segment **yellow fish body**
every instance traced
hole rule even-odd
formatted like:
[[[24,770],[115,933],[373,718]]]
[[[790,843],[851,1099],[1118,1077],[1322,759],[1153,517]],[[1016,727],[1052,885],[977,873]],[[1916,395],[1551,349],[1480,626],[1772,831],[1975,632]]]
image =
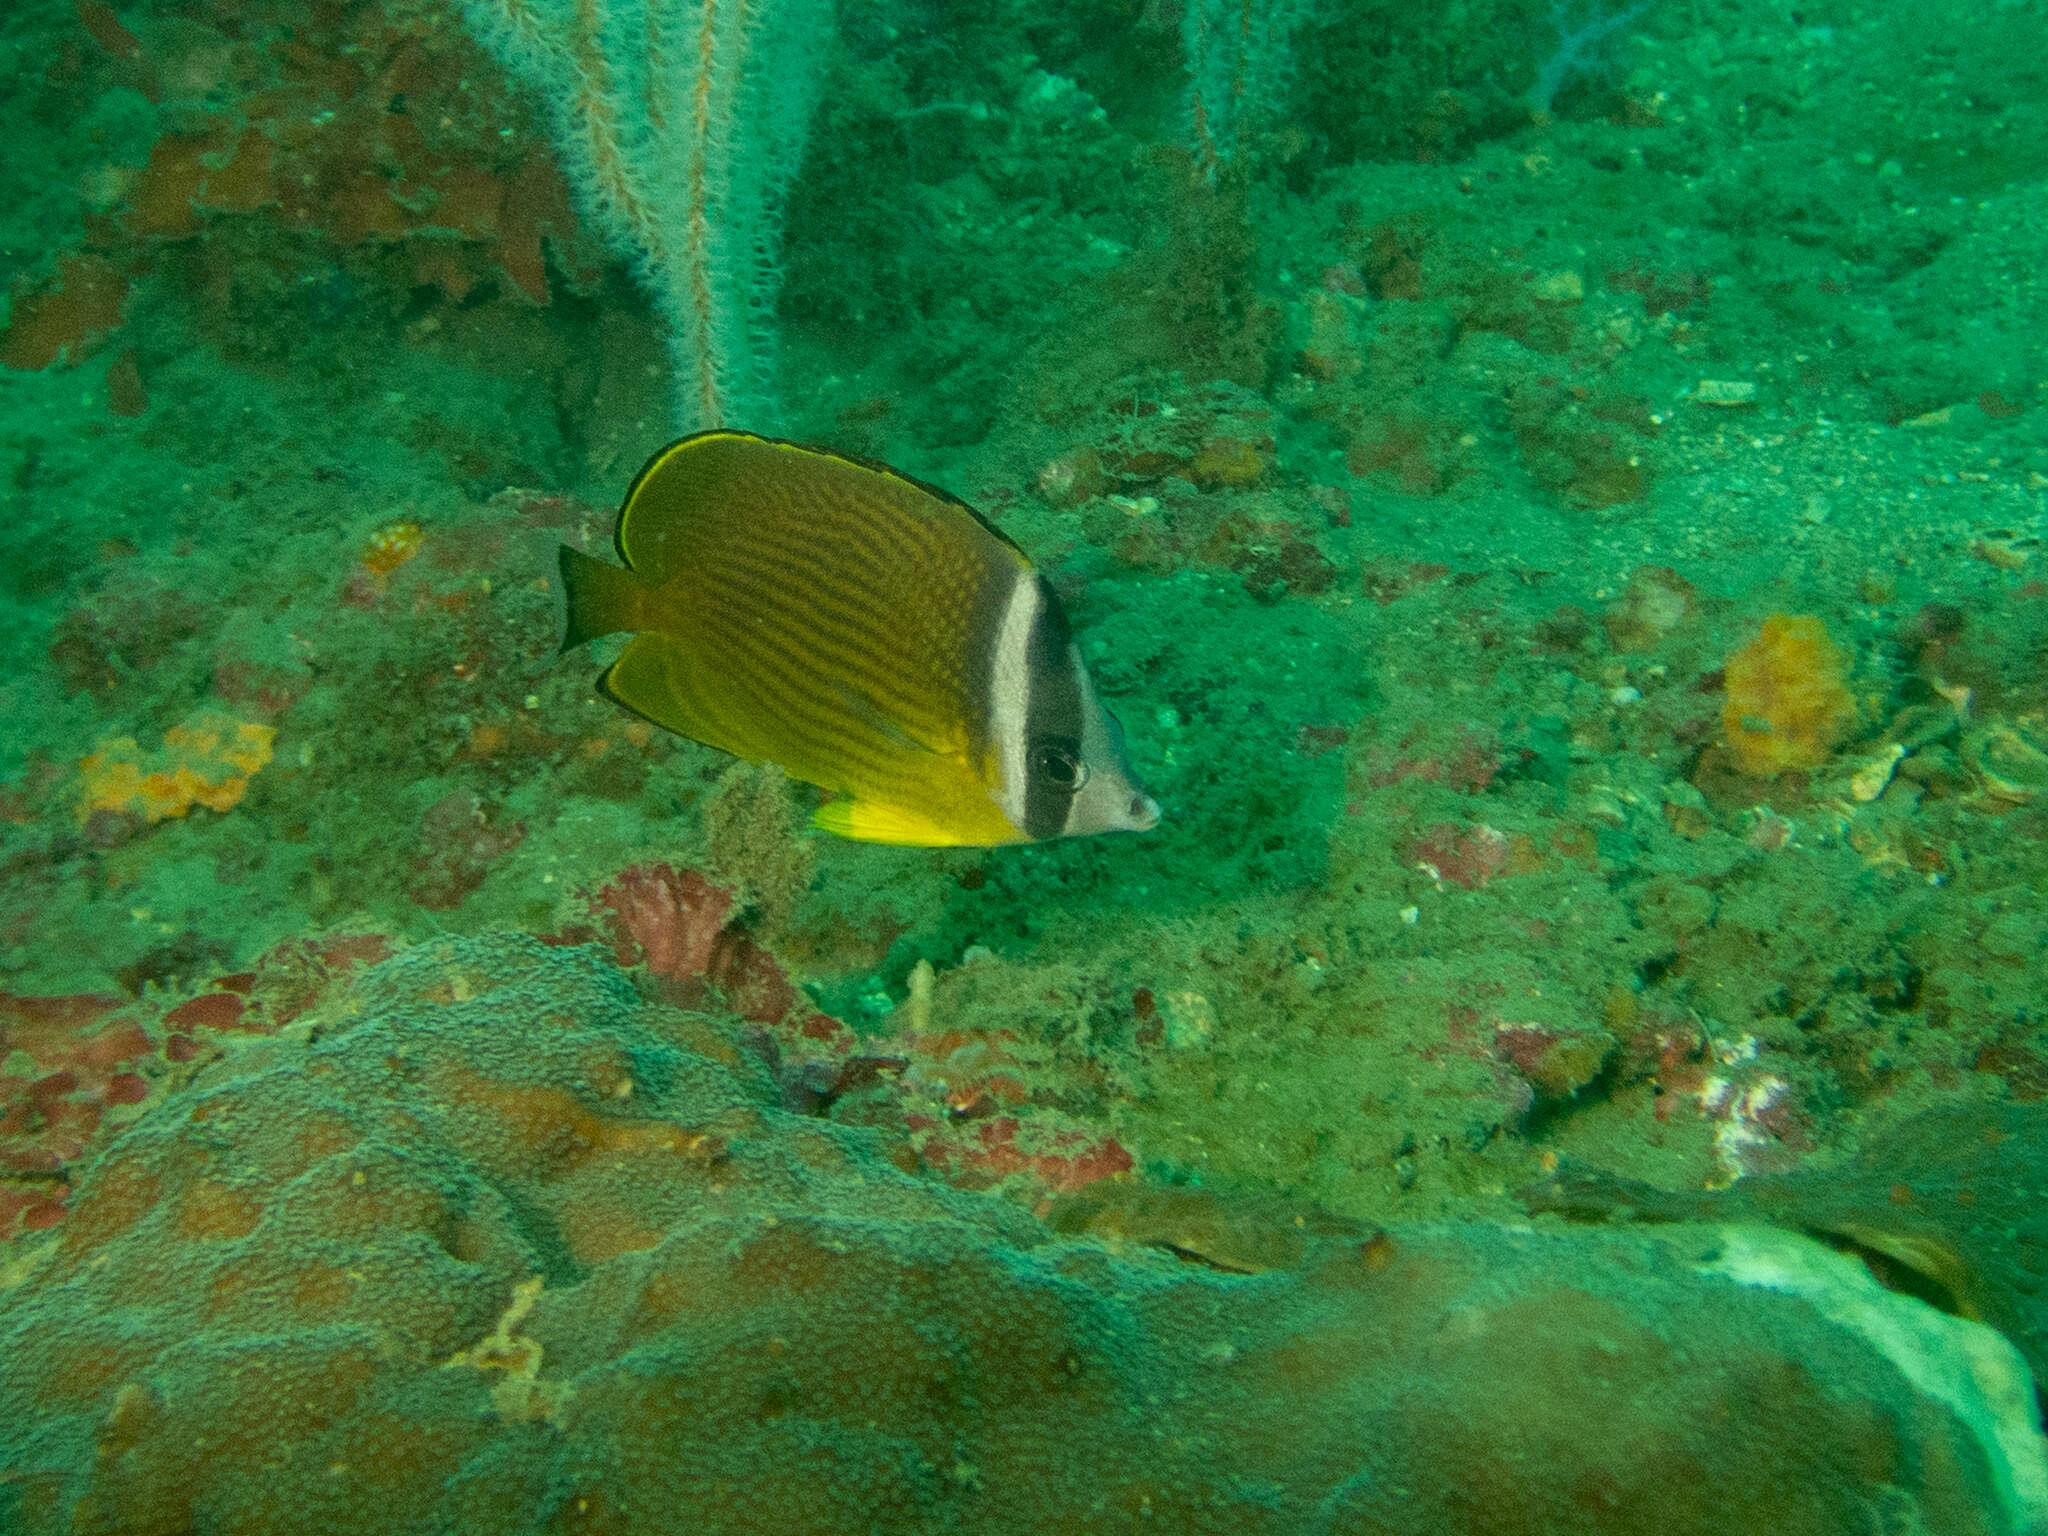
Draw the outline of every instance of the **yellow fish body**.
[[[611,697],[660,726],[834,792],[813,818],[821,828],[853,839],[918,846],[989,845],[1153,827],[1160,810],[1131,772],[1117,723],[1099,704],[1056,594],[1022,553],[962,501],[880,465],[749,434],[719,430],[689,436],[656,453],[635,479],[622,504],[616,538],[623,569],[564,547],[560,557],[569,613],[564,650],[612,632],[634,635],[602,680]]]

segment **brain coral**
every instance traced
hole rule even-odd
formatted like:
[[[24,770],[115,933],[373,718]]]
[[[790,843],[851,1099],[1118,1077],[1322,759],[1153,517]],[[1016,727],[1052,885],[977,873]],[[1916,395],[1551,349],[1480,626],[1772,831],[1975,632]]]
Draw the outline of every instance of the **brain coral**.
[[[308,1031],[239,1045],[97,1157],[61,1227],[0,1257],[0,1529],[23,1533],[380,1533],[1181,1533],[1480,1536],[1921,1531],[2012,1533],[2048,1493],[2012,1352],[1990,1333],[1882,1292],[1845,1261],[1799,1239],[1690,1227],[1667,1239],[1465,1226],[1364,1233],[1335,1222],[1278,1247],[1284,1266],[1231,1274],[1137,1244],[1054,1234],[1022,1209],[905,1171],[876,1135],[782,1112],[768,1074],[726,1021],[647,1004],[605,955],[508,938],[423,945],[371,971]]]

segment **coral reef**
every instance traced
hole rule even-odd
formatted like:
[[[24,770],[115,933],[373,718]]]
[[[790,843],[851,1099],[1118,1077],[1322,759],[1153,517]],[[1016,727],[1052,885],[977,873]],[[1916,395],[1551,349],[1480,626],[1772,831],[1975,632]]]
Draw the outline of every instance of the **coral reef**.
[[[67,1188],[62,1176],[102,1132],[122,1118],[122,1107],[140,1104],[151,1087],[137,1069],[156,1051],[155,1042],[133,1017],[121,1017],[121,997],[89,994],[64,997],[24,998],[0,994],[0,1243],[20,1230],[46,1230],[62,1219]]]
[[[73,250],[16,281],[10,322],[0,336],[0,366],[24,369],[79,365],[121,327],[130,290],[166,269],[207,292],[220,319],[265,309],[271,334],[236,341],[263,351],[288,349],[279,307],[311,301],[298,320],[320,322],[319,306],[358,283],[392,292],[429,285],[456,303],[503,288],[524,303],[548,303],[552,286],[543,237],[556,243],[556,276],[589,277],[569,253],[577,232],[561,177],[544,151],[476,116],[469,74],[480,62],[455,28],[430,8],[345,2],[309,18],[297,7],[212,0],[183,12],[131,14],[132,32],[104,5],[80,5],[76,15],[89,52],[70,61],[70,72],[151,109],[123,122],[119,138],[150,122],[144,142],[109,144],[87,178]],[[328,262],[353,268],[353,281],[333,270],[295,299],[280,247],[316,270]],[[168,360],[149,346],[146,371]]]
[[[2048,1459],[2029,1426],[2023,1371],[1995,1334],[1885,1293],[1847,1258],[1763,1228],[1674,1228],[1668,1239],[1443,1225],[1379,1232],[1352,1222],[1276,1218],[1269,1205],[1232,1213],[1204,1192],[1067,1207],[1059,1236],[1016,1207],[898,1172],[875,1136],[783,1112],[762,1058],[728,1022],[647,1003],[601,952],[508,939],[423,945],[370,972],[301,1031],[245,1039],[96,1159],[67,1221],[0,1271],[0,1521],[23,1536],[206,1529],[332,1533],[701,1532],[1326,1532],[1368,1536],[1700,1536],[1733,1528],[1818,1536],[1883,1527],[2006,1536],[2048,1510]]]
[[[1953,1314],[1992,1323],[2023,1352],[2039,1381],[2048,1381],[2048,1324],[2037,1299],[2048,1282],[2048,1224],[2036,1195],[2048,1166],[2048,1113],[2029,1101],[1993,1105],[1951,1104],[1909,1115],[1868,1135],[1853,1157],[1785,1173],[1758,1175],[1722,1192],[1669,1191],[1572,1167],[1517,1194],[1526,1207],[1583,1220],[1605,1219],[1625,1210],[1640,1221],[1760,1219],[1822,1236],[1856,1253],[1889,1283]]]
[[[86,1156],[199,1064],[216,1057],[226,1036],[275,1033],[306,1013],[341,980],[391,954],[390,941],[374,933],[340,933],[285,941],[264,954],[251,969],[213,976],[190,996],[166,1008],[164,990],[142,1003],[120,994],[34,996],[0,993],[0,1245],[19,1232],[48,1229],[64,1219],[74,1177]]]
[[[10,320],[0,343],[0,366],[21,370],[35,370],[59,364],[76,365],[92,355],[122,323],[122,310],[129,288],[129,278],[104,257],[82,252],[61,257],[51,278],[39,285],[19,279],[12,294]]]

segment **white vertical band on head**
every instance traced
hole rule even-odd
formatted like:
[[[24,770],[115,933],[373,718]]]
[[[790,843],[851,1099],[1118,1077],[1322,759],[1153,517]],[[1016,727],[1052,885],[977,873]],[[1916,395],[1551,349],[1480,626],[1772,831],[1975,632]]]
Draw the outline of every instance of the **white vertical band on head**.
[[[1004,814],[1021,833],[1025,828],[1028,783],[1026,740],[1032,684],[1028,649],[1042,603],[1036,573],[1026,569],[1017,571],[1012,590],[1004,604],[995,639],[988,714],[990,737],[997,752],[1001,778],[996,801]]]

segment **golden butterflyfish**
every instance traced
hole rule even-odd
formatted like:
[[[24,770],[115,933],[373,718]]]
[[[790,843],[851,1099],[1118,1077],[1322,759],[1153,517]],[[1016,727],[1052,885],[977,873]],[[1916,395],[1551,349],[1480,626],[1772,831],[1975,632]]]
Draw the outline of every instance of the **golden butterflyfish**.
[[[1161,812],[1131,770],[1118,723],[1100,704],[1056,593],[1023,553],[961,500],[879,464],[750,434],[714,429],[676,441],[650,458],[625,495],[615,537],[623,568],[563,547],[560,551],[568,614],[564,650],[611,633],[633,634],[601,683],[614,700],[668,730],[752,761],[768,762],[835,795],[814,814],[817,826],[852,839],[917,846],[990,845],[1153,828]]]

